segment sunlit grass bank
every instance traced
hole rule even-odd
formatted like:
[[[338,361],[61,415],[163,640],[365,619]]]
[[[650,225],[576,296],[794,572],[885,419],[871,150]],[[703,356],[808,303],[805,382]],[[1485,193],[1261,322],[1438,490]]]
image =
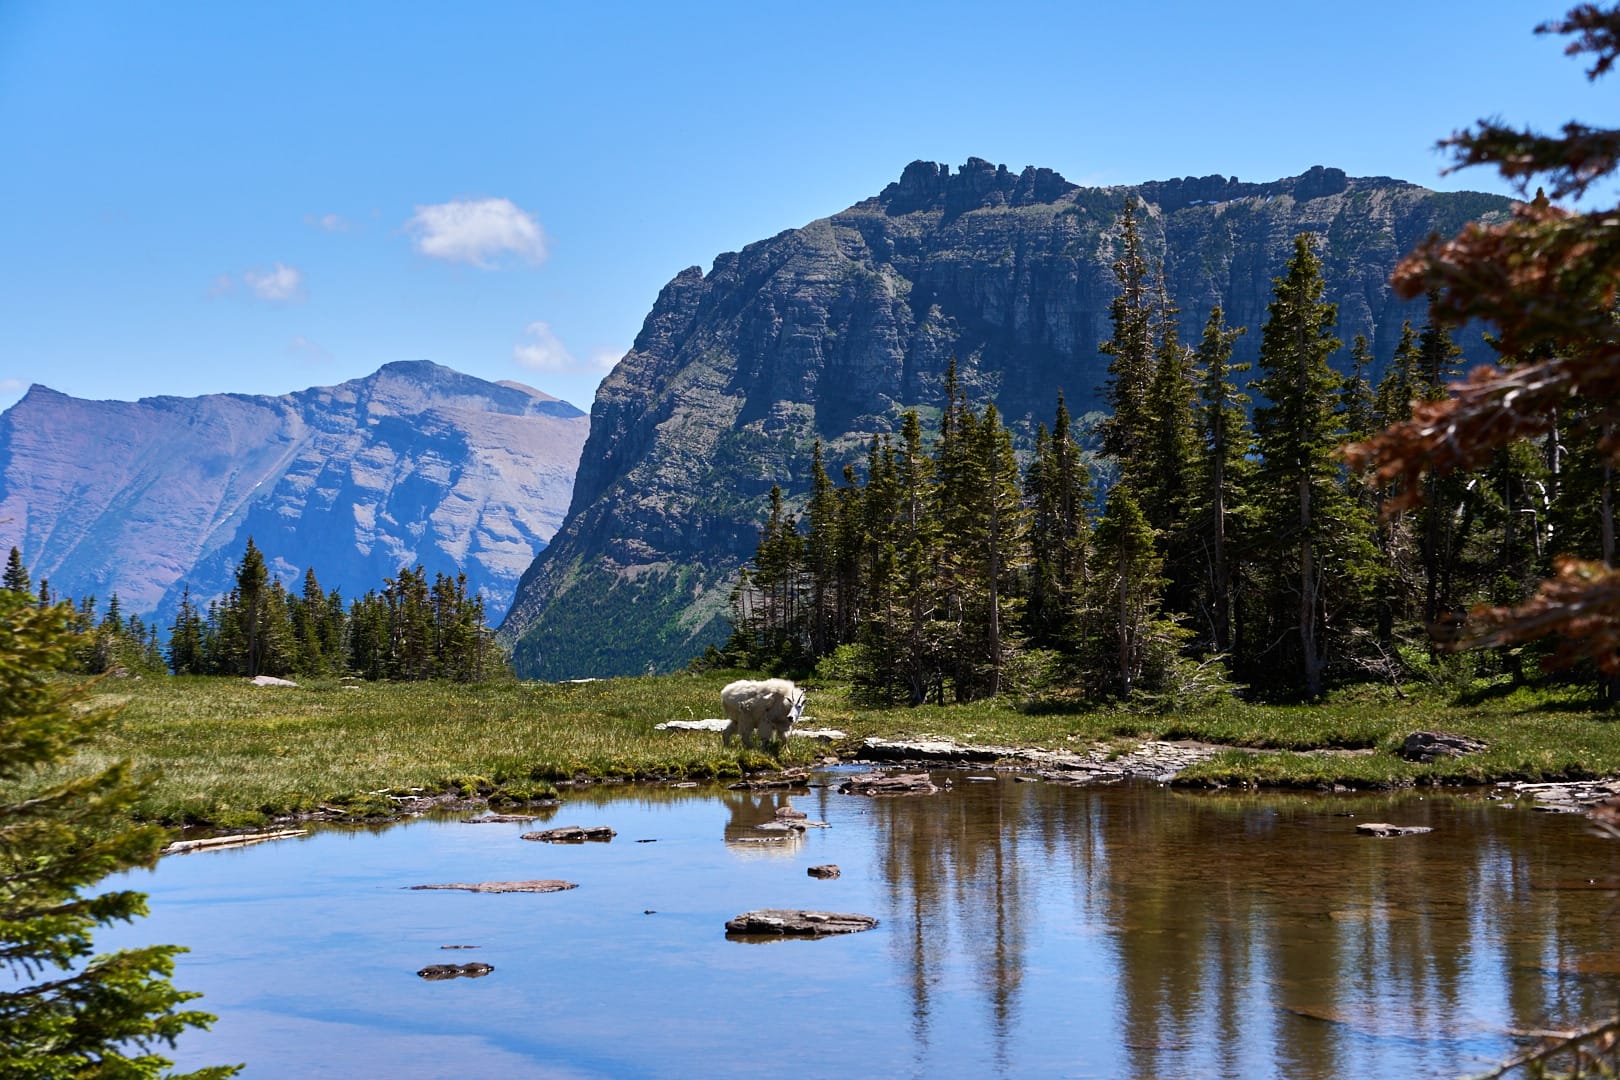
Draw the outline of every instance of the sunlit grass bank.
[[[1620,725],[1576,695],[1529,691],[1459,700],[1435,691],[1399,698],[1387,690],[1365,690],[1313,706],[1266,706],[1229,699],[1198,710],[1161,714],[1021,705],[1006,699],[963,706],[873,709],[857,706],[843,687],[812,685],[805,725],[845,730],[851,738],[835,747],[795,740],[779,757],[723,746],[717,733],[654,731],[660,721],[719,716],[719,688],[737,673],[720,672],[567,684],[511,683],[494,685],[314,683],[294,688],[259,688],[237,679],[106,680],[95,687],[94,703],[122,705],[121,713],[80,765],[129,758],[152,783],[136,811],[143,818],[170,823],[246,824],[326,806],[361,815],[389,812],[388,793],[461,791],[514,802],[550,794],[557,782],[575,779],[728,778],[763,769],[804,764],[833,751],[851,752],[863,736],[944,736],[975,743],[1083,750],[1100,742],[1123,750],[1146,738],[1203,740],[1235,748],[1183,774],[1185,783],[1313,787],[1482,782],[1501,779],[1571,779],[1620,774]],[[1421,728],[1474,736],[1490,744],[1484,753],[1428,764],[1406,762],[1395,753],[1407,733]]]

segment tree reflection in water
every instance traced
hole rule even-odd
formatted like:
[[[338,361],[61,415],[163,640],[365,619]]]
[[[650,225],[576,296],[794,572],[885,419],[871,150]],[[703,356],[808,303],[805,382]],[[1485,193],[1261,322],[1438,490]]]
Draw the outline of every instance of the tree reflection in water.
[[[1006,1065],[1032,955],[1049,964],[1040,935],[1054,920],[1032,906],[1070,902],[1076,923],[1107,935],[1113,972],[1065,972],[1067,978],[1111,976],[1115,1016],[1075,1015],[1076,1025],[1117,1027],[1121,1058],[1134,1076],[1271,1074],[1324,1079],[1420,1059],[1444,1075],[1496,1060],[1505,1046],[1503,1020],[1520,1032],[1587,1020],[1612,1005],[1610,979],[1574,976],[1583,969],[1615,968],[1567,943],[1601,941],[1606,904],[1553,885],[1561,881],[1613,875],[1616,846],[1479,795],[1297,796],[1173,793],[1150,787],[1087,790],[1004,781],[960,784],[942,795],[871,800],[877,868],[884,878],[899,959],[909,973],[916,1061],[928,1059],[931,1022],[955,957],[967,965],[1000,1065]],[[1386,840],[1358,836],[1354,825],[1371,819],[1434,826],[1434,834]]]

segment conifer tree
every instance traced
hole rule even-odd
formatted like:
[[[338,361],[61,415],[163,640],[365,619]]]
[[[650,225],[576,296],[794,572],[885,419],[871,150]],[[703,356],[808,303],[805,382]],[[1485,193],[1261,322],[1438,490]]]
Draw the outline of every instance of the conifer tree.
[[[250,536],[235,576],[236,586],[233,595],[239,647],[241,651],[239,662],[240,674],[253,678],[261,673],[265,657],[265,612],[269,583],[268,569],[262,554]]]
[[[1172,612],[1191,614],[1197,573],[1191,524],[1196,440],[1193,405],[1195,396],[1192,373],[1192,351],[1179,342],[1176,327],[1177,310],[1166,291],[1162,265],[1158,269],[1155,305],[1155,354],[1153,375],[1146,395],[1150,437],[1139,473],[1152,480],[1139,485],[1136,499],[1157,536],[1160,551],[1164,559],[1166,579],[1165,604]]]
[[[1137,226],[1134,199],[1128,196],[1119,220],[1118,257],[1112,267],[1121,291],[1110,304],[1110,319],[1114,328],[1110,340],[1101,344],[1099,350],[1110,357],[1105,397],[1111,413],[1101,426],[1102,450],[1117,462],[1122,482],[1136,482],[1143,474],[1154,423],[1147,400],[1155,365],[1153,323],[1154,306],[1148,269]]]
[[[1268,402],[1256,410],[1254,423],[1260,459],[1258,500],[1265,516],[1266,535],[1272,538],[1277,576],[1270,590],[1269,607],[1275,617],[1292,605],[1300,688],[1311,698],[1323,692],[1331,616],[1347,614],[1341,606],[1371,580],[1370,523],[1344,489],[1336,450],[1342,439],[1342,421],[1335,407],[1341,380],[1327,360],[1341,343],[1333,334],[1337,307],[1322,300],[1324,283],[1309,233],[1299,234],[1283,277],[1274,280],[1274,296],[1262,334],[1258,365],[1264,374],[1254,387]]]
[[[190,595],[188,585],[183,588],[182,596],[174,622],[171,626],[167,660],[171,671],[176,675],[189,675],[204,674],[207,670],[204,653],[204,629],[201,617]]]
[[[1232,650],[1233,566],[1230,541],[1248,465],[1251,438],[1246,417],[1247,398],[1231,380],[1248,370],[1249,364],[1231,364],[1232,345],[1247,329],[1226,327],[1223,310],[1217,305],[1210,314],[1195,358],[1199,375],[1199,428],[1204,499],[1208,516],[1208,601],[1211,643],[1218,654]]]
[[[1472,486],[1470,475],[1459,471],[1442,478],[1431,474],[1424,478],[1424,503],[1417,511],[1424,584],[1424,622],[1431,625],[1460,601],[1453,587],[1471,519],[1463,507]],[[1458,361],[1463,351],[1453,343],[1449,330],[1436,319],[1433,309],[1437,296],[1429,294],[1429,315],[1417,339],[1414,372],[1414,398],[1426,402],[1440,401],[1446,397],[1446,385],[1459,375]],[[1353,438],[1367,437],[1352,433]]]
[[[1106,673],[1105,685],[1098,689],[1127,698],[1139,687],[1153,641],[1163,583],[1162,560],[1158,555],[1153,530],[1127,485],[1116,485],[1109,493],[1106,508],[1095,529],[1096,570],[1093,602],[1098,611],[1099,647],[1094,670]]]
[[[294,671],[313,675],[323,673],[331,667],[334,658],[327,647],[325,628],[328,621],[327,600],[312,567],[306,569],[301,594],[290,602],[290,614]]]
[[[1060,391],[1052,429],[1038,426],[1033,457],[1025,476],[1025,499],[1030,508],[1030,576],[1024,621],[1032,644],[1057,649],[1074,638],[1088,583],[1090,534],[1088,510],[1092,495],[1090,477],[1072,433],[1072,420]]]
[[[838,502],[833,483],[825,468],[821,441],[817,439],[813,445],[811,469],[811,494],[806,510],[807,535],[805,541],[804,556],[810,583],[809,639],[811,656],[820,656],[830,652],[836,637],[838,600],[837,593],[837,577],[839,530]]]
[[[1350,373],[1344,378],[1340,391],[1340,408],[1347,437],[1353,439],[1364,439],[1379,425],[1376,396],[1367,376],[1374,359],[1366,336],[1358,333],[1351,344]],[[1359,477],[1351,477],[1358,491],[1366,488]]]
[[[933,464],[924,447],[921,423],[915,410],[908,410],[903,417],[900,443],[897,448],[895,484],[898,520],[895,535],[899,584],[904,600],[905,617],[901,635],[900,679],[910,704],[921,704],[938,680],[939,664],[932,627],[939,600],[935,570],[941,557],[939,524],[929,509]]]
[[[78,708],[81,690],[64,691],[46,676],[68,660],[73,615],[66,606],[38,607],[18,591],[0,590],[0,877],[0,968],[8,977],[0,985],[0,1075],[27,1080],[66,1080],[83,1077],[156,1078],[173,1063],[158,1053],[188,1028],[205,1027],[214,1017],[181,1006],[198,995],[178,990],[170,983],[177,946],[151,946],[92,957],[95,929],[146,914],[145,896],[125,888],[86,895],[105,876],[128,868],[152,865],[165,838],[162,829],[123,823],[137,795],[126,762],[93,774],[51,780],[55,768],[68,761],[112,715],[106,710]],[[187,1075],[193,1080],[218,1080],[237,1070],[211,1067]]]
[[[983,557],[981,572],[984,583],[983,640],[986,692],[993,697],[1002,691],[1002,674],[1012,649],[1010,639],[1018,604],[1014,585],[1022,570],[1027,518],[1022,505],[1019,474],[1010,433],[1002,423],[994,403],[989,403],[979,424],[976,454],[982,464],[978,469],[984,485],[977,501]]]
[[[21,551],[14,545],[10,550],[3,576],[3,588],[17,594],[32,595],[32,590],[29,575],[22,562]]]

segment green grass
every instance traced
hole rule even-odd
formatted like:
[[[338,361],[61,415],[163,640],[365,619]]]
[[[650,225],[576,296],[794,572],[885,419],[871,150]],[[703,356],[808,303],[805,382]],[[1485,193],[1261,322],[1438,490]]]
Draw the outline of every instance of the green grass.
[[[135,811],[141,818],[171,824],[245,825],[326,805],[363,817],[389,811],[387,794],[460,792],[513,802],[551,794],[557,782],[575,779],[730,778],[752,771],[808,763],[828,751],[824,745],[795,741],[779,757],[723,746],[715,733],[653,731],[659,721],[717,716],[719,689],[735,671],[564,684],[508,683],[495,685],[310,683],[296,688],[256,688],[239,679],[111,679],[96,686],[93,702],[122,708],[103,736],[71,766],[74,771],[128,758],[151,783]],[[961,706],[876,709],[858,707],[844,688],[812,684],[806,724],[843,729],[852,737],[838,748],[851,752],[867,734],[895,738],[932,735],[979,743],[1082,750],[1100,744],[1118,752],[1145,738],[1202,740],[1234,748],[1184,773],[1183,782],[1214,786],[1355,787],[1583,778],[1620,774],[1620,725],[1567,692],[1525,690],[1461,703],[1435,691],[1402,699],[1365,687],[1314,706],[1259,705],[1228,699],[1201,709],[1163,714],[996,701]],[[1490,745],[1484,753],[1430,764],[1407,763],[1395,754],[1407,732],[1432,728],[1481,738]]]

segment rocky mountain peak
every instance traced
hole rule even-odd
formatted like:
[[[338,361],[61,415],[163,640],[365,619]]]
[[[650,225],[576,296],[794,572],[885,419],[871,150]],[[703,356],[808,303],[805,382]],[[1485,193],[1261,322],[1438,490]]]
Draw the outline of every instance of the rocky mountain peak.
[[[523,673],[555,677],[604,675],[675,666],[725,636],[724,609],[738,567],[752,555],[772,485],[780,485],[795,511],[806,497],[811,446],[820,439],[829,473],[863,460],[869,438],[896,431],[901,410],[914,405],[929,414],[941,405],[943,372],[954,359],[962,387],[977,402],[993,400],[1004,418],[1025,437],[1050,417],[1060,388],[1076,415],[1098,406],[1108,367],[1097,345],[1109,336],[1119,213],[1129,196],[1142,203],[1141,229],[1148,258],[1161,261],[1179,311],[1181,341],[1195,342],[1214,303],[1251,332],[1238,342],[1234,362],[1253,361],[1273,284],[1301,230],[1317,236],[1329,298],[1339,305],[1338,337],[1366,334],[1376,357],[1388,358],[1406,317],[1422,319],[1420,306],[1396,300],[1386,285],[1394,263],[1424,237],[1506,209],[1507,199],[1474,193],[1438,193],[1387,178],[1357,178],[1324,166],[1263,184],[1217,174],[1102,188],[1074,185],[1050,168],[1011,169],[972,157],[958,168],[916,160],[877,195],[831,216],[716,257],[709,273],[685,269],[663,288],[631,350],[599,388],[569,518],[522,581],[503,632]],[[1460,336],[1477,358],[1485,346]]]

